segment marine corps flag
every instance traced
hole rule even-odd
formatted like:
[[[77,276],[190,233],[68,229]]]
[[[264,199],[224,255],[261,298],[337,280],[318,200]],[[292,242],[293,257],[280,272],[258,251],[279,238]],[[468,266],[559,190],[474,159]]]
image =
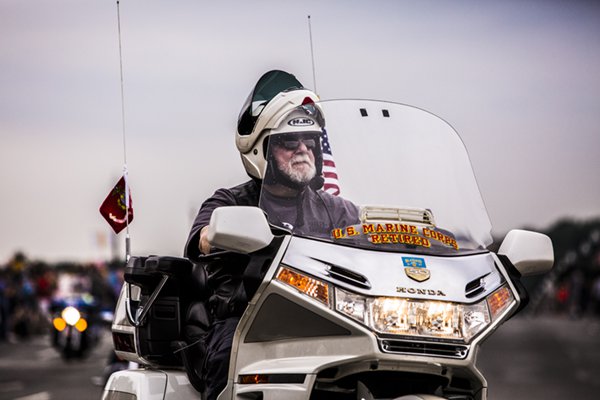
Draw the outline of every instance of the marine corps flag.
[[[101,214],[107,221],[116,233],[117,234],[123,230],[133,219],[133,213],[131,193],[128,187],[126,187],[125,177],[123,175],[101,205],[99,210]],[[129,192],[128,201],[126,201],[126,190]],[[128,220],[126,219],[126,215],[128,215]],[[126,213],[127,208],[130,210]]]

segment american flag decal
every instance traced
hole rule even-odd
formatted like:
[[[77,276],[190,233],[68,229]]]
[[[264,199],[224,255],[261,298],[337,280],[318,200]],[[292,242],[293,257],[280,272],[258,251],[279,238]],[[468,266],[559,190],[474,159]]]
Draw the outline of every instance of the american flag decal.
[[[336,196],[340,194],[340,190],[335,162],[332,154],[331,147],[329,142],[327,133],[325,129],[323,129],[322,139],[323,157],[323,169],[324,187],[324,191]]]

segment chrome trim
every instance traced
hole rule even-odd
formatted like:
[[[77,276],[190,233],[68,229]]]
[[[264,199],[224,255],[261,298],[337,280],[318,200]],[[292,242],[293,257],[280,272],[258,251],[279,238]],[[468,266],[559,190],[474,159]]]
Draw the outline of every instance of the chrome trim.
[[[328,264],[326,268],[328,273],[331,278],[337,280],[365,289],[371,289],[371,284],[367,278],[363,275],[338,265]],[[316,261],[324,262],[320,260]]]
[[[158,295],[166,283],[169,278],[168,275],[163,275],[161,280],[147,301],[144,302],[144,304],[139,304],[137,308],[134,316],[131,309],[130,286],[131,284],[127,283],[126,296],[126,311],[129,321],[133,326],[137,327],[141,327],[147,314],[150,309],[155,301]]]
[[[383,338],[378,338],[378,342],[380,350],[385,353],[396,354],[406,354],[422,356],[430,356],[446,358],[463,359],[467,357],[470,350],[470,346],[465,344],[455,344],[443,342],[436,342],[416,341],[399,339]]]

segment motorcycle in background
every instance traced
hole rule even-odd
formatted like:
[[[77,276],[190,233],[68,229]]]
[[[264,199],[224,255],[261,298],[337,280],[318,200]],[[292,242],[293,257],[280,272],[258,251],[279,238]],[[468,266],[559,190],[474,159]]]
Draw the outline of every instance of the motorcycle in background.
[[[61,354],[64,359],[68,360],[76,358],[84,358],[89,352],[99,341],[98,323],[100,318],[95,300],[90,294],[81,294],[52,300],[49,309],[52,321],[52,335],[51,333],[52,344]]]

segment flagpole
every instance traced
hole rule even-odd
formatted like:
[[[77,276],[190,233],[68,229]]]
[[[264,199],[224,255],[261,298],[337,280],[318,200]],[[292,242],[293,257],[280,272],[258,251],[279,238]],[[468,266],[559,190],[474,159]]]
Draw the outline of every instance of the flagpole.
[[[313,81],[314,91],[317,95],[318,93],[317,88],[316,77],[315,66],[315,62],[313,48],[312,32],[311,25],[311,17],[312,16],[308,15],[308,25],[309,33],[310,47],[311,55],[312,67]]]
[[[123,74],[123,65],[121,31],[120,8],[120,1],[116,0],[117,10],[118,33],[119,51],[120,75],[121,101],[122,123],[123,153],[124,160],[123,171],[123,175],[125,183],[125,204],[126,208],[125,213],[126,229],[125,252],[126,262],[128,262],[131,256],[131,249],[129,224],[130,197],[128,179],[127,159],[126,140],[125,117],[124,83]]]

